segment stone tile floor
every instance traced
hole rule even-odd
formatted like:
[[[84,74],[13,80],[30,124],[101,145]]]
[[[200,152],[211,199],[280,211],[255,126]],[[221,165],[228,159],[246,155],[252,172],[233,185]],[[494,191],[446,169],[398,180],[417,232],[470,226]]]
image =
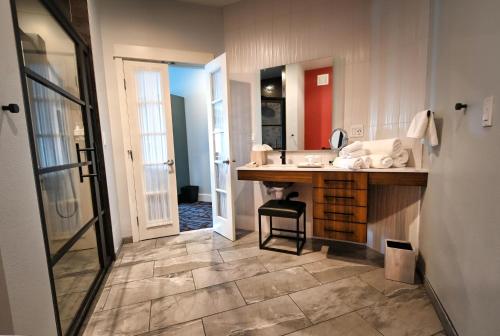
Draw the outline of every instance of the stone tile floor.
[[[240,232],[238,241],[231,242],[208,229],[187,232],[177,236],[124,245],[101,293],[92,315],[83,333],[87,336],[122,335],[165,336],[282,335],[377,336],[410,335],[421,336],[442,335],[442,327],[428,297],[421,285],[410,285],[384,280],[383,255],[363,246],[339,242],[309,241],[301,256],[259,250],[255,232]],[[292,244],[280,240],[272,243],[277,247],[293,248]]]

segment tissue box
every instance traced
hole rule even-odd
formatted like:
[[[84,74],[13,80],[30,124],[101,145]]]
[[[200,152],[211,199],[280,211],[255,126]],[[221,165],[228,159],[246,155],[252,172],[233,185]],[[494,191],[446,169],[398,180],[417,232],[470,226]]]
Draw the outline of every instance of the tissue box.
[[[251,161],[254,161],[259,166],[265,165],[267,162],[267,155],[265,151],[251,151]]]

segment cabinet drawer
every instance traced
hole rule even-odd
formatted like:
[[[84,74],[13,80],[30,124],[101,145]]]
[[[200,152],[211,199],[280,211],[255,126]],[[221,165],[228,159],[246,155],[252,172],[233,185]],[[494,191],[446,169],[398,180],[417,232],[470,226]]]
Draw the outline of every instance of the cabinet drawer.
[[[329,172],[327,173],[318,173],[314,174],[313,181],[314,187],[324,188],[345,189],[368,189],[368,174],[364,173],[336,172]]]
[[[360,243],[366,243],[367,239],[367,225],[358,223],[350,223],[338,221],[324,220],[318,219],[314,219],[313,230],[314,236],[319,237],[341,240],[350,241]]]
[[[367,222],[367,208],[363,207],[340,205],[329,204],[319,203],[314,203],[314,218],[321,219],[325,219],[337,221],[365,223]]]
[[[340,189],[339,189],[314,188],[313,193],[313,201],[317,203],[326,203],[339,205],[362,206],[367,206],[368,192],[367,190]]]

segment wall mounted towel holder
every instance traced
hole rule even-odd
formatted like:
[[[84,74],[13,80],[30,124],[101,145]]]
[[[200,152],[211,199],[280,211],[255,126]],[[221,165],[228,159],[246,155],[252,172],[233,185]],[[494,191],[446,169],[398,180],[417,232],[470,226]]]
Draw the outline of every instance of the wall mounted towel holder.
[[[466,109],[468,105],[466,104],[460,103],[456,103],[455,106],[455,110],[458,111],[463,110],[461,109]]]

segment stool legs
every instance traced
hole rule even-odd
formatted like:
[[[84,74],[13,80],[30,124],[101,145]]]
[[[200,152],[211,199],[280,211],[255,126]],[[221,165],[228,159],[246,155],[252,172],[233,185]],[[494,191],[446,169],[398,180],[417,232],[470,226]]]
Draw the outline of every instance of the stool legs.
[[[261,215],[259,214],[258,222],[259,236],[259,248],[262,248],[262,239],[261,232],[262,224]]]
[[[297,250],[296,254],[299,255],[300,255],[300,242],[301,244],[299,229],[299,219],[301,218],[296,218],[296,244]]]

